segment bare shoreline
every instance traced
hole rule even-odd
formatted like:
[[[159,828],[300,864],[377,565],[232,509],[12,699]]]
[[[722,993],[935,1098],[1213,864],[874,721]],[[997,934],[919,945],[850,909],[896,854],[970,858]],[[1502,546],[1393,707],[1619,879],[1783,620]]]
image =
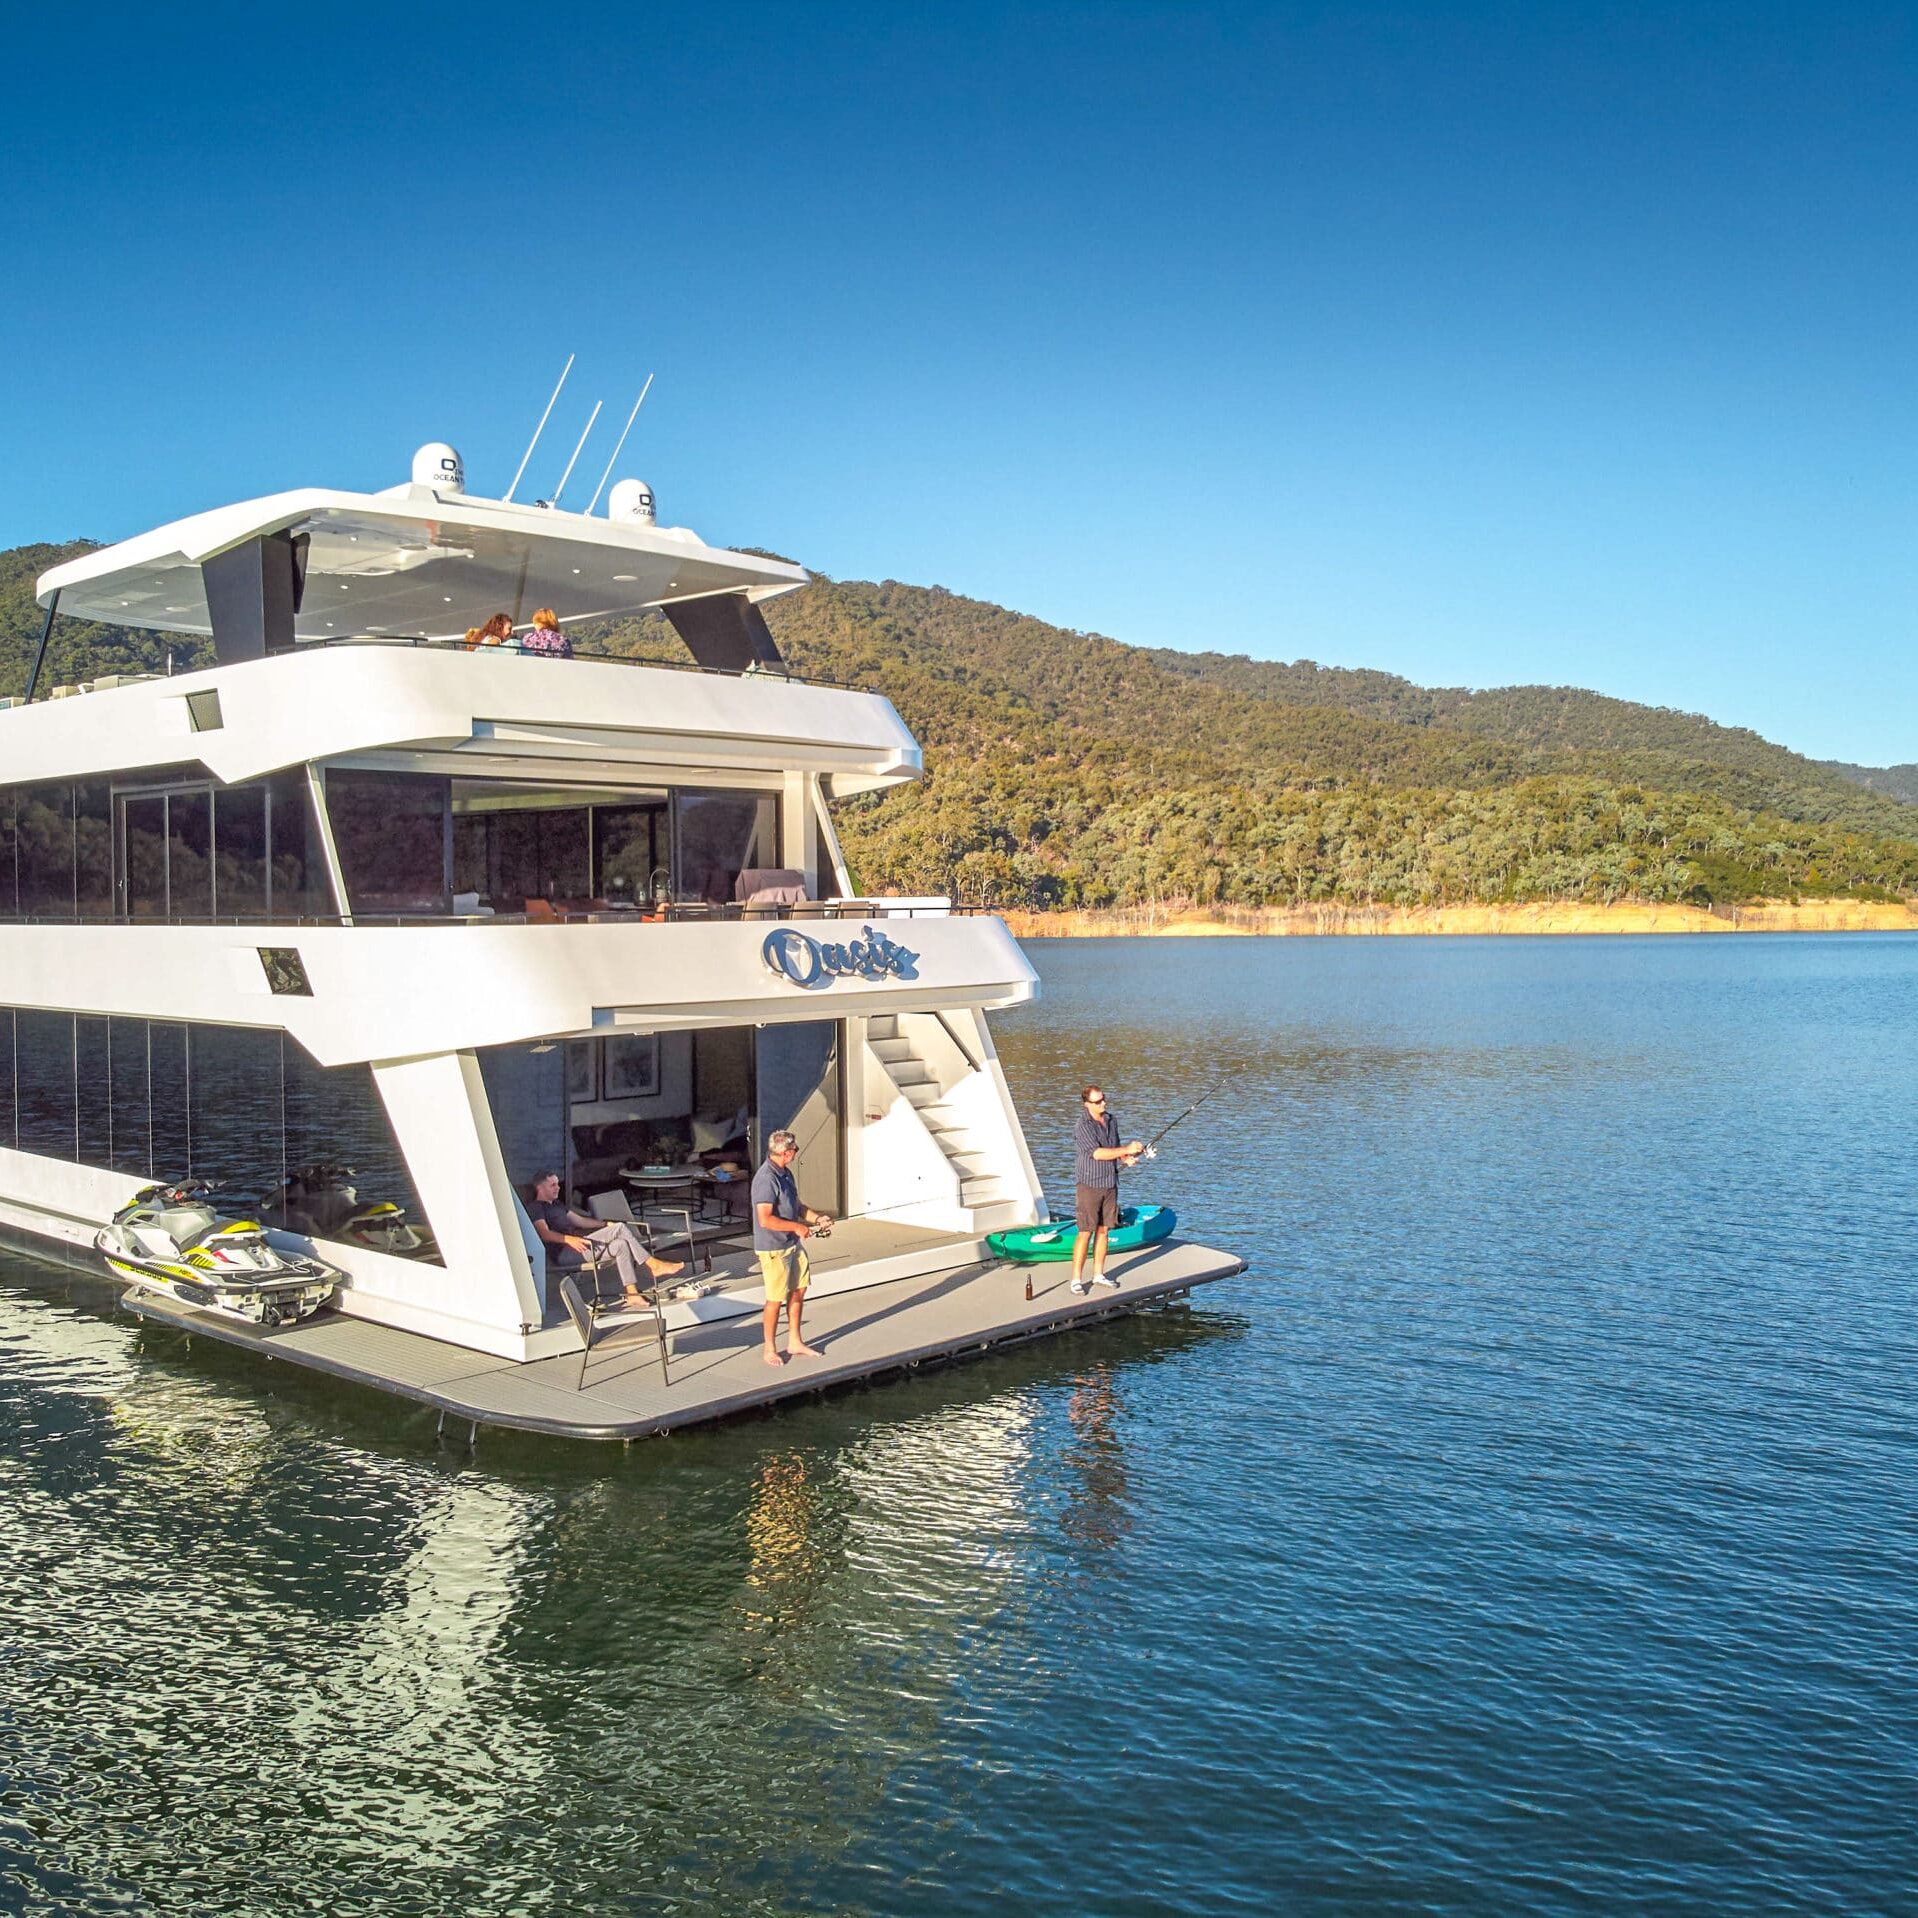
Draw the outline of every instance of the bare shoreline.
[[[1001,915],[1018,938],[1562,935],[1918,931],[1918,905],[1838,899],[1794,904],[1771,902],[1711,909],[1675,904],[1582,904],[1577,902],[1417,907],[1316,905],[1279,908],[1148,907],[1107,910],[1040,911],[1005,909]]]

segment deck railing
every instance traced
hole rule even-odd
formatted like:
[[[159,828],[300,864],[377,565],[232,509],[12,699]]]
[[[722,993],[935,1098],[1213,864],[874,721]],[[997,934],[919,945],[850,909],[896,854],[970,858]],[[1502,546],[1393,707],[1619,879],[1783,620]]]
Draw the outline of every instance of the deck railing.
[[[476,653],[515,655],[535,664],[584,662],[648,668],[736,679],[770,678],[788,684],[871,695],[872,689],[804,674],[785,663],[755,663],[742,670],[704,665],[687,657],[625,654],[583,647],[575,643],[570,655],[522,654],[515,645],[476,649]],[[310,651],[343,647],[378,647],[455,652],[465,651],[463,640],[387,635],[338,635],[298,640],[294,647],[265,655],[272,660]],[[175,674],[173,651],[167,650],[165,673],[127,672],[41,691],[32,703],[110,690]],[[28,702],[21,697],[0,698],[0,710],[23,708]],[[211,670],[211,665],[181,668],[185,671]]]
[[[997,906],[960,904],[940,899],[829,899],[778,906],[674,904],[644,911],[610,908],[554,909],[551,913],[491,912],[476,913],[355,911],[349,914],[309,914],[85,916],[68,914],[0,915],[0,926],[43,925],[106,927],[389,927],[569,925],[640,925],[735,922],[757,924],[990,916],[999,912]]]

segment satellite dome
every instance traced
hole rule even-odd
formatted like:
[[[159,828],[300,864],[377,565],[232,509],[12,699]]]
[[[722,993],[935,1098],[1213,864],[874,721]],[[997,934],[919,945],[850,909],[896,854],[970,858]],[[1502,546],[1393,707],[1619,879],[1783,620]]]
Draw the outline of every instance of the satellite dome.
[[[431,442],[420,447],[413,457],[411,473],[412,484],[430,487],[439,492],[463,493],[465,489],[463,463],[459,454],[452,446],[441,442]]]
[[[655,499],[651,487],[641,480],[629,478],[616,482],[608,498],[608,517],[614,521],[623,520],[648,525],[656,523]]]

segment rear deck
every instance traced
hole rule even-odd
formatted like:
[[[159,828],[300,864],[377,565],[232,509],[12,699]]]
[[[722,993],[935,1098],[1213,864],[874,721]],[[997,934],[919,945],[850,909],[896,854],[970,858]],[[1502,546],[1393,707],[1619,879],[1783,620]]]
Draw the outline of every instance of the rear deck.
[[[1247,1268],[1236,1255],[1175,1239],[1108,1261],[1119,1286],[1076,1298],[1069,1290],[1069,1264],[1019,1266],[988,1259],[808,1299],[804,1329],[820,1356],[769,1368],[763,1360],[758,1316],[740,1316],[675,1329],[669,1381],[662,1381],[653,1321],[607,1320],[589,1355],[578,1350],[522,1364],[334,1312],[271,1332],[135,1289],[121,1303],[144,1320],[254,1351],[422,1403],[458,1421],[580,1439],[634,1439],[747,1413],[820,1391],[964,1356],[1178,1298],[1199,1284],[1234,1276]],[[1033,1298],[1023,1296],[1026,1274],[1033,1278]]]

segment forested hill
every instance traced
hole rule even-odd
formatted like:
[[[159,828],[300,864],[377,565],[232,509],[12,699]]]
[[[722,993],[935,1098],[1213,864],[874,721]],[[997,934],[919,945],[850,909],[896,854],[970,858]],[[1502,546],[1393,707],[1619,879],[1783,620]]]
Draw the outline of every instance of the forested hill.
[[[1884,768],[1871,768],[1838,761],[1823,761],[1818,763],[1849,781],[1913,804],[1918,804],[1918,763],[1907,763]]]
[[[1388,674],[1129,647],[929,587],[822,579],[766,608],[785,654],[806,674],[886,692],[926,746],[927,778],[908,789],[841,807],[840,828],[860,884],[1033,905],[1105,905],[1165,901],[1413,903],[1542,899],[1686,899],[1714,903],[1754,897],[1918,895],[1918,809],[1901,801],[1889,774],[1816,764],[1741,729],[1565,688],[1425,689]],[[0,552],[0,690],[19,690],[37,629],[32,578],[78,545]],[[57,626],[48,681],[159,667],[166,645],[156,635]],[[679,644],[662,623],[648,619],[582,637],[582,642],[656,654]]]

